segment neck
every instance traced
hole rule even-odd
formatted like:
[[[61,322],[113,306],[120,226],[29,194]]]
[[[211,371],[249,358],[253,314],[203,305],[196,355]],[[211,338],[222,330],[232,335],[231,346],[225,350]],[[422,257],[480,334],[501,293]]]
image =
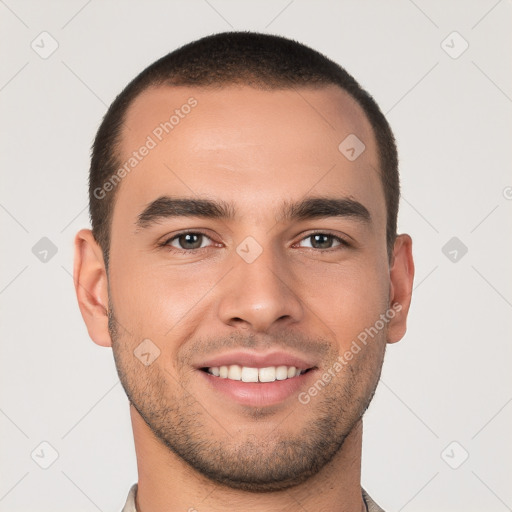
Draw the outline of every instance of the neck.
[[[230,489],[211,481],[198,473],[170,450],[155,436],[133,406],[130,407],[138,470],[137,512],[175,512],[180,511],[199,512],[262,511],[321,510],[327,512],[360,512],[366,510],[362,499],[360,481],[361,465],[362,421],[358,422],[344,441],[343,445],[331,462],[326,465],[321,471],[300,485],[285,490],[265,493],[254,493]]]

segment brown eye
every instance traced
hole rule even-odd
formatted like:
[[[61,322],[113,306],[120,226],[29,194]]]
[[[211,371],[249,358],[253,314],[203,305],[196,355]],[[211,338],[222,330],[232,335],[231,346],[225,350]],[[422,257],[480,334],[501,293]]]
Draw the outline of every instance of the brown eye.
[[[312,247],[322,249],[324,249],[332,247],[333,239],[334,238],[330,235],[321,234],[311,235]]]
[[[308,236],[304,238],[301,242],[302,243],[308,240],[311,242],[301,247],[309,247],[315,249],[330,249],[339,246],[344,246],[348,245],[344,240],[334,235],[326,233],[316,233]]]
[[[170,246],[177,249],[188,250],[193,250],[205,247],[204,242],[210,240],[210,239],[201,233],[188,232],[177,235],[173,238],[166,242],[166,245]]]

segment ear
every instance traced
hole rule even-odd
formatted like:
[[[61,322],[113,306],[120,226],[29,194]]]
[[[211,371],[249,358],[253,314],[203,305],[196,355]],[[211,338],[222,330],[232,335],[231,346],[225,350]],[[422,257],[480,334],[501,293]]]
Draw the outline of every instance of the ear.
[[[101,248],[95,240],[91,230],[83,229],[76,234],[75,239],[74,284],[80,310],[88,330],[89,335],[94,342],[101,346],[111,346],[111,340],[108,329],[108,281]]]
[[[402,339],[406,332],[406,322],[411,300],[414,275],[414,265],[412,253],[412,240],[410,236],[406,234],[402,234],[397,236],[394,246],[390,271],[390,293],[389,302],[391,309],[395,311],[395,315],[390,321],[388,325],[388,343],[394,343]]]

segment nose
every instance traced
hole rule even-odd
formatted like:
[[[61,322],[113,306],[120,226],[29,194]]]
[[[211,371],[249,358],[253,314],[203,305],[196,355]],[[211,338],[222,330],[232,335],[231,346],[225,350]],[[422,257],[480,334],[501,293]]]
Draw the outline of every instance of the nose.
[[[254,261],[249,263],[235,255],[235,266],[226,277],[226,281],[218,307],[218,315],[221,321],[230,326],[239,328],[250,329],[255,332],[268,332],[274,325],[278,324],[282,327],[286,325],[298,322],[302,319],[304,312],[303,305],[293,289],[293,275],[282,260],[278,261],[278,257],[267,249]]]

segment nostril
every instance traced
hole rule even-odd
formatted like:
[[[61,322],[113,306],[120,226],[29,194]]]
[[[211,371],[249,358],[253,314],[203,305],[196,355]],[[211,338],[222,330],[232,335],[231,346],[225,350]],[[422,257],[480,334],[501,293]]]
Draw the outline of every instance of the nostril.
[[[249,328],[249,326],[248,322],[247,322],[241,318],[237,317],[233,317],[230,323],[240,329],[244,329],[245,330]]]

